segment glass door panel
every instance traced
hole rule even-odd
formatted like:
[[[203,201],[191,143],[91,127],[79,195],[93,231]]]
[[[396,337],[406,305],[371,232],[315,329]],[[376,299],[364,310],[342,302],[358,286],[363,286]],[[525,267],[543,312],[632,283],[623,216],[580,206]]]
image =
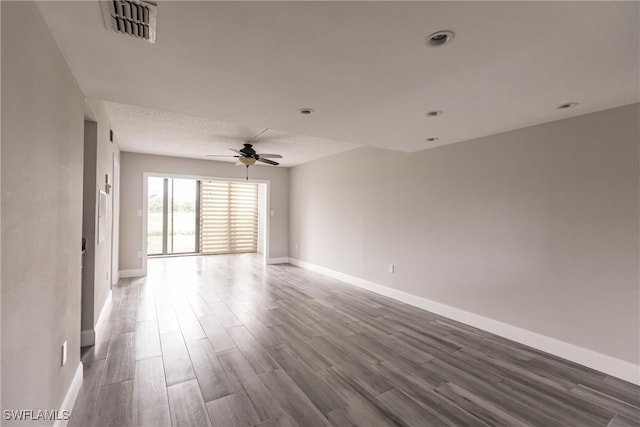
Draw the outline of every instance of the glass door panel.
[[[168,227],[168,234],[170,242],[167,249],[167,253],[190,253],[197,252],[196,227],[197,181],[190,179],[170,179],[170,195],[169,199],[171,208],[170,211],[170,224]]]
[[[147,219],[147,255],[157,255],[163,253],[163,234],[164,190],[164,178],[150,177],[148,179]]]
[[[147,213],[147,255],[161,255],[191,253],[198,252],[198,220],[199,186],[197,180],[172,178],[148,177]]]

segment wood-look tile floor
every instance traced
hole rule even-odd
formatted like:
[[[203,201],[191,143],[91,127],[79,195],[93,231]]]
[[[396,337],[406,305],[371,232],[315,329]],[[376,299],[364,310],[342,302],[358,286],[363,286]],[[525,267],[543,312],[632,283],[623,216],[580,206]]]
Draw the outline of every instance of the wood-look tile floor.
[[[263,266],[256,255],[220,256],[150,259],[147,278],[121,280],[113,290],[113,304],[94,347],[83,348],[84,382],[71,416],[70,426],[328,426],[386,426],[390,425],[441,426],[531,425],[538,426],[628,426],[640,424],[640,389],[636,386],[496,336],[290,265]]]

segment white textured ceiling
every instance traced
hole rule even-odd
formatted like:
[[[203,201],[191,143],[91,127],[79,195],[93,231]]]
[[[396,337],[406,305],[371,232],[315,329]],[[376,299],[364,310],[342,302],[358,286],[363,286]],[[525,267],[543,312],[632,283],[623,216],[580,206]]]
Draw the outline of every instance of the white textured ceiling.
[[[160,2],[158,9],[157,44],[151,44],[105,30],[98,2],[44,2],[38,6],[86,96],[225,122],[246,124],[251,129],[272,128],[298,134],[407,151],[418,150],[632,103],[639,101],[639,2]],[[445,28],[456,32],[455,41],[441,48],[425,48],[426,35]],[[581,103],[576,109],[558,110],[554,107],[569,100]],[[296,113],[300,107],[313,107],[317,113],[307,117]],[[438,118],[425,118],[425,111],[440,109],[446,113]],[[432,135],[441,138],[435,144],[423,141]],[[299,147],[300,153],[316,148],[309,144]],[[131,135],[136,116],[128,117]],[[284,145],[281,154],[291,158]],[[162,143],[151,149],[162,151]]]
[[[215,155],[235,155],[228,148],[241,149],[243,143],[260,134],[252,143],[258,153],[282,154],[284,159],[272,159],[284,166],[292,166],[357,147],[356,145],[328,139],[290,134],[276,130],[222,122],[142,107],[106,101],[102,101],[120,147],[124,151],[234,162],[237,160],[232,157],[204,157],[208,154]]]

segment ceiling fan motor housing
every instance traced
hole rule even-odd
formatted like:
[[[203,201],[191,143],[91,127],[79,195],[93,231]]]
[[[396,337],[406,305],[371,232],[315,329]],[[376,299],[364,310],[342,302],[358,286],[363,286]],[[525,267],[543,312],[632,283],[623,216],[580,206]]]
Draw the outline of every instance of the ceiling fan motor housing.
[[[239,150],[239,151],[247,156],[251,157],[255,155],[256,153],[254,149],[252,148],[252,144],[245,143],[243,148]]]

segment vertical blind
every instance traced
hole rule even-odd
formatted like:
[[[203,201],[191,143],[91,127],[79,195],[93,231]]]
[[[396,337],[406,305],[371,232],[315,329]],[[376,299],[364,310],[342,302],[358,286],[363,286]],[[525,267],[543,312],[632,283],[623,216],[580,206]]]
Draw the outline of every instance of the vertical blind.
[[[200,253],[205,254],[215,254],[253,252],[257,252],[258,228],[258,185],[254,183],[215,181],[202,181],[200,199],[201,206],[200,217]]]

